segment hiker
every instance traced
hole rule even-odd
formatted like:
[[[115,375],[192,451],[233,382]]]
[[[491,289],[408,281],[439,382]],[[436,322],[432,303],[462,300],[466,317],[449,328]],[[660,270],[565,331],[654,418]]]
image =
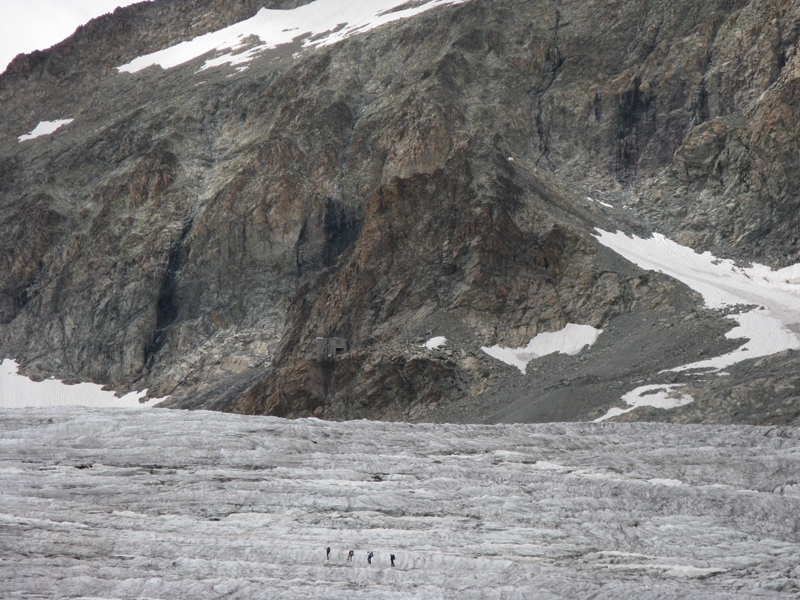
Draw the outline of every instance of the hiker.
[[[390,554],[390,556],[391,566],[394,567],[395,565],[395,556],[394,554]]]
[[[347,561],[352,563],[354,555],[354,551],[352,550],[350,550],[348,554]]]
[[[329,547],[328,546],[326,550],[326,555],[328,561],[330,558],[331,548]]]
[[[374,558],[374,554],[371,550],[368,554],[367,561],[368,559],[368,564],[371,564],[372,560],[373,556]]]

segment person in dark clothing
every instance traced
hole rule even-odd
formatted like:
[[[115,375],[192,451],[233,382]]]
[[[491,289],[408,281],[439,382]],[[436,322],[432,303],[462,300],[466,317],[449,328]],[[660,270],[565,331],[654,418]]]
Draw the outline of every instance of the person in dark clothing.
[[[352,550],[350,550],[348,554],[347,560],[348,562],[352,562],[353,561],[354,551]]]
[[[374,553],[371,551],[370,551],[367,556],[368,564],[371,564],[372,560],[373,556],[374,558]]]
[[[395,565],[395,556],[394,554],[390,554],[390,556],[391,566],[394,567]]]
[[[326,552],[326,557],[328,561],[330,558],[331,548],[329,547],[327,547]]]

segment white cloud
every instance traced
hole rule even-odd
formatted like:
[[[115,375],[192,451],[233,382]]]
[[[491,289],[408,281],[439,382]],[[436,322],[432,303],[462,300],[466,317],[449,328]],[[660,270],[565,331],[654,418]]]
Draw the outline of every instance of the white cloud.
[[[119,6],[126,6],[142,0],[2,0],[0,24],[0,71],[4,71],[13,58],[20,53],[26,53],[51,47],[71,35],[77,27],[98,16],[111,12]]]

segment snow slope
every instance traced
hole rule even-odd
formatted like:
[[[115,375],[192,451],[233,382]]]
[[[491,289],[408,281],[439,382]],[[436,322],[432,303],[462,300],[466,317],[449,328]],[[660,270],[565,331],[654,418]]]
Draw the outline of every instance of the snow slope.
[[[252,60],[263,51],[301,39],[304,47],[324,46],[334,44],[352,35],[364,33],[388,23],[411,17],[436,7],[462,3],[467,0],[420,0],[413,2],[406,0],[371,0],[367,2],[356,0],[318,0],[291,10],[261,9],[254,17],[215,32],[209,33],[169,48],[136,58],[128,64],[117,67],[120,72],[134,73],[153,65],[159,65],[165,69],[175,67],[214,51],[222,53],[218,56],[207,60],[201,70],[225,64],[242,65]]]
[[[517,368],[523,373],[525,373],[527,365],[533,359],[556,353],[561,353],[571,355],[577,355],[587,346],[592,346],[603,331],[586,325],[567,324],[560,332],[544,332],[539,334],[529,342],[527,346],[520,348],[505,348],[498,345],[490,347],[482,347],[481,350],[494,358]]]
[[[644,269],[659,271],[677,279],[702,295],[708,308],[721,308],[742,305],[755,305],[759,308],[740,314],[732,314],[731,318],[739,322],[739,327],[727,334],[729,338],[748,337],[751,341],[732,353],[706,361],[684,366],[679,369],[702,368],[721,369],[746,359],[766,356],[787,349],[800,349],[800,264],[773,271],[765,265],[756,264],[745,268],[736,266],[732,261],[718,259],[708,252],[700,254],[687,247],[676,244],[659,233],[648,239],[626,236],[623,232],[611,233],[598,230],[598,241]]]
[[[412,425],[403,423],[295,421],[204,412],[75,408],[0,410],[0,575],[4,597],[181,598],[489,598],[750,598],[795,597],[800,591],[800,430],[789,428],[674,426],[659,424],[559,424],[494,426]],[[397,555],[397,568],[389,567],[389,553]],[[365,561],[369,550],[376,552],[372,566]],[[325,561],[325,547],[332,547],[331,561]],[[345,561],[352,548],[356,561]]]
[[[677,279],[702,295],[707,306],[713,308],[731,307],[730,318],[738,322],[738,326],[725,335],[730,339],[746,338],[746,342],[735,351],[709,359],[681,366],[672,371],[705,370],[718,371],[742,361],[771,355],[789,349],[800,350],[800,263],[776,271],[758,263],[748,267],[739,267],[732,261],[719,259],[708,252],[700,254],[690,248],[677,244],[659,233],[648,239],[627,235],[619,231],[615,233],[597,230],[597,241],[644,269],[659,271]],[[657,406],[646,402],[648,389],[638,388],[623,397],[632,407],[644,405]],[[599,420],[603,420],[629,410],[613,409]],[[741,313],[732,307],[755,304],[755,308]],[[684,405],[687,396],[683,396],[674,406]]]
[[[39,122],[37,126],[29,133],[18,137],[18,141],[21,142],[40,137],[46,135],[50,135],[63,126],[71,123],[74,119],[63,119],[50,122],[46,121]]]
[[[17,373],[18,367],[16,361],[7,359],[0,362],[0,408],[48,407],[61,406],[84,406],[136,408],[154,404],[165,399],[149,399],[146,404],[139,403],[148,391],[130,393],[122,397],[118,397],[111,391],[104,391],[100,385],[89,383],[82,383],[74,385],[68,385],[54,379],[37,382]]]

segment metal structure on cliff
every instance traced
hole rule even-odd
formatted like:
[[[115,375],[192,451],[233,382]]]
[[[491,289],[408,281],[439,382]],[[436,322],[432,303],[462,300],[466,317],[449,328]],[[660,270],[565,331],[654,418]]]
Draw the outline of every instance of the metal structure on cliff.
[[[316,343],[316,357],[318,361],[325,361],[334,360],[339,356],[346,353],[351,349],[349,343],[346,339],[340,338],[331,338],[317,337],[315,341]]]

